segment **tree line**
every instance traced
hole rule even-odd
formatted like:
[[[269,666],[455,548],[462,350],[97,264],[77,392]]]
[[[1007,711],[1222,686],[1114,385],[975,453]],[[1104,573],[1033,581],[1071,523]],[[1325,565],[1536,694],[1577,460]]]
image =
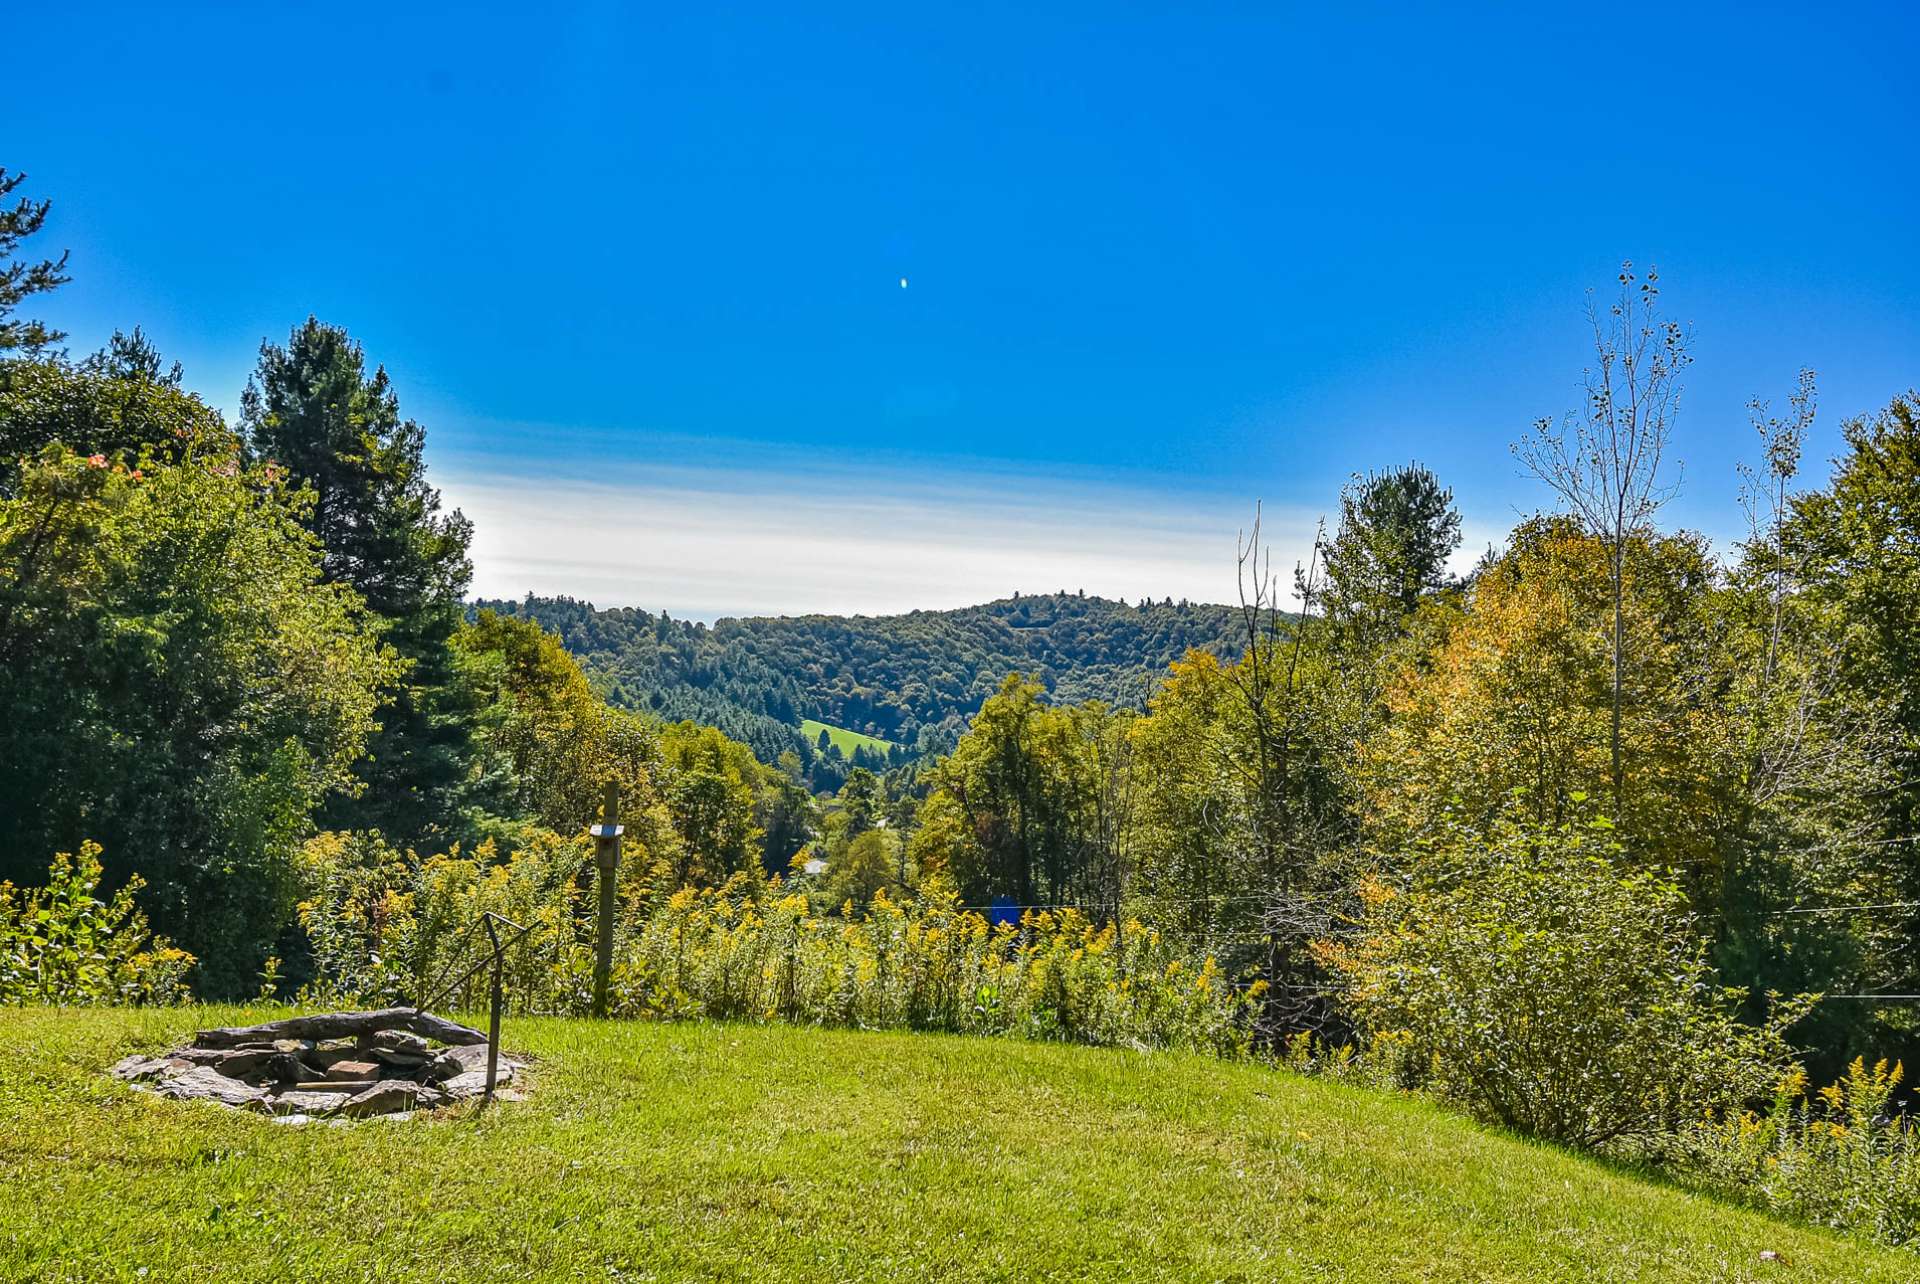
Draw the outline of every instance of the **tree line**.
[[[712,724],[747,742],[767,761],[792,750],[816,787],[837,789],[845,767],[815,760],[817,747],[798,732],[798,721],[809,717],[899,745],[889,762],[856,764],[877,768],[949,750],[976,711],[1009,671],[1030,674],[1056,699],[1140,705],[1165,666],[1196,648],[1226,653],[1234,646],[1230,609],[1220,606],[1142,598],[1136,605],[1076,592],[1011,597],[973,607],[876,617],[806,616],[723,619],[710,625],[631,608],[603,609],[565,597],[479,602],[476,607],[531,620],[558,634],[613,703],[670,718],[689,718]]]
[[[1595,352],[1584,406],[1523,435],[1515,453],[1563,502],[1520,523],[1461,578],[1444,571],[1461,530],[1450,492],[1418,464],[1354,478],[1293,587],[1305,613],[1286,618],[1255,527],[1242,551],[1239,657],[1193,654],[1171,666],[1144,710],[1049,702],[1037,685],[1012,677],[982,708],[953,752],[926,773],[910,863],[949,872],[969,901],[1083,905],[1120,917],[1130,906],[1269,982],[1263,1021],[1276,1041],[1305,1029],[1348,1040],[1370,1025],[1356,997],[1385,974],[1354,971],[1428,907],[1501,884],[1490,852],[1542,873],[1536,897],[1577,899],[1579,874],[1597,857],[1619,879],[1647,877],[1645,911],[1703,944],[1701,976],[1733,990],[1737,1015],[1755,1029],[1791,1008],[1790,1036],[1828,1074],[1853,1056],[1911,1056],[1916,1009],[1896,996],[1920,992],[1920,507],[1920,399],[1910,392],[1842,426],[1844,448],[1828,476],[1810,483],[1801,467],[1818,400],[1814,375],[1802,371],[1782,411],[1753,402],[1753,462],[1742,470],[1743,539],[1721,556],[1698,534],[1657,523],[1673,479],[1666,465],[1690,335],[1659,315],[1657,278],[1626,268],[1613,298],[1593,308]]]

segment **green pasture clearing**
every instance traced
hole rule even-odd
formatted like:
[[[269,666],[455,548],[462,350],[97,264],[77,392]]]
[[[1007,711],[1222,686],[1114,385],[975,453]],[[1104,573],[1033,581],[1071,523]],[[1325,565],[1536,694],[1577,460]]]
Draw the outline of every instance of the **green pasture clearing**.
[[[7,1281],[296,1282],[399,1280],[1346,1280],[1363,1281],[1914,1280],[1920,1257],[1780,1221],[1574,1155],[1488,1131],[1422,1101],[1202,1057],[948,1037],[762,1026],[510,1019],[507,1045],[534,1058],[529,1101],[398,1123],[289,1127],[206,1104],[167,1102],[107,1078],[103,1068],[130,1051],[163,1051],[202,1026],[272,1018],[283,1009],[0,1010],[0,1278]]]
[[[810,743],[816,743],[822,730],[827,732],[831,742],[839,748],[843,756],[850,761],[856,748],[864,747],[883,756],[893,747],[891,742],[812,719],[801,719],[801,730]]]

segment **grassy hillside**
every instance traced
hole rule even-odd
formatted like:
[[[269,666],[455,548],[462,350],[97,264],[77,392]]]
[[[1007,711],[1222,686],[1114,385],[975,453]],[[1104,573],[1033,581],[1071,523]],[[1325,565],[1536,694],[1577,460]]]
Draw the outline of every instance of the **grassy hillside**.
[[[884,755],[892,748],[892,743],[886,740],[833,726],[815,719],[801,719],[801,733],[816,744],[821,731],[826,731],[831,743],[838,747],[843,757],[851,760],[856,750],[862,748]]]
[[[1064,593],[1004,599],[969,608],[888,616],[811,616],[723,619],[710,626],[631,609],[602,609],[566,597],[480,602],[475,606],[533,619],[555,632],[615,703],[717,726],[771,762],[782,750],[811,754],[799,723],[808,718],[915,749],[926,732],[939,744],[948,743],[1009,672],[1020,671],[1041,680],[1057,700],[1139,704],[1169,664],[1195,647],[1237,655],[1235,615],[1229,607],[1169,601],[1141,604]]]
[[[0,1025],[0,1280],[25,1281],[642,1280],[1913,1280],[1919,1258],[1795,1226],[1478,1128],[1419,1102],[1197,1057],[963,1039],[740,1026],[511,1020],[507,1043],[538,1058],[534,1099],[475,1117],[291,1129],[207,1105],[163,1102],[108,1080],[99,1070],[129,1050],[160,1050],[198,1026],[277,1014],[232,1011],[13,1011]]]

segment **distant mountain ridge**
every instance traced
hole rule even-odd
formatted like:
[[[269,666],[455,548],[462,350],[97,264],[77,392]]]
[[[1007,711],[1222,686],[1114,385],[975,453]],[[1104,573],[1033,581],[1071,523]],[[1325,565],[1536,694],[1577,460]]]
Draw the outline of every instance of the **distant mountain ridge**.
[[[802,717],[894,742],[909,753],[944,750],[1009,672],[1024,672],[1044,684],[1056,701],[1141,704],[1167,666],[1194,648],[1237,656],[1235,608],[1168,600],[1135,605],[1102,597],[1060,593],[1006,598],[972,607],[881,616],[812,615],[721,619],[710,626],[632,608],[601,609],[570,597],[481,600],[472,606],[535,621],[557,634],[611,701],[625,706],[708,723],[749,744],[767,762],[791,749],[811,766],[816,749],[798,729]]]

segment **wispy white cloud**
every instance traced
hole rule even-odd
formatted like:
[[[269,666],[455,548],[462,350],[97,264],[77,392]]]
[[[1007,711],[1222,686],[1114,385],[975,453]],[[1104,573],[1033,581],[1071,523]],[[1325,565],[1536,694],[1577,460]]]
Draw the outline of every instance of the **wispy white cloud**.
[[[815,463],[787,468],[699,467],[655,464],[595,478],[515,475],[470,459],[437,473],[447,499],[474,520],[476,595],[571,594],[604,606],[633,605],[693,618],[816,612],[873,614],[968,605],[1018,592],[1075,591],[1126,598],[1234,600],[1236,535],[1252,517],[1253,497],[1186,495],[1133,481],[1029,475],[937,463],[918,469],[840,469]],[[1289,567],[1311,547],[1314,514],[1268,508],[1264,528],[1276,568]]]

